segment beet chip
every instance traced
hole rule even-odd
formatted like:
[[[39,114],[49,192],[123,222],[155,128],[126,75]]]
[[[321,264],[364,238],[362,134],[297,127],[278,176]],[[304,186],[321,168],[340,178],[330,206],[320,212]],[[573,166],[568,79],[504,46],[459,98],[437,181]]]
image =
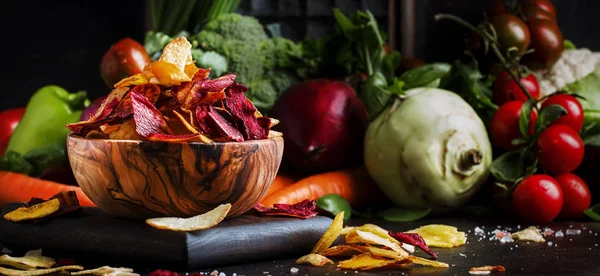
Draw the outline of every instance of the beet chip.
[[[427,245],[424,240],[419,234],[415,233],[394,233],[390,230],[388,234],[400,242],[413,245],[419,248],[431,256],[434,260],[438,258],[437,254],[430,249]]]
[[[179,135],[174,135],[167,122],[158,109],[150,102],[145,97],[134,92],[131,92],[132,106],[134,115],[134,119],[136,127],[136,132],[141,136],[146,138],[151,141],[161,141],[182,142],[192,140],[197,138],[201,135],[198,133]]]
[[[73,213],[82,209],[77,198],[77,194],[73,191],[64,191],[57,194],[46,200],[39,198],[31,198],[29,202],[25,203],[28,207],[48,201],[57,198],[60,203],[59,210],[45,217],[31,221],[35,224],[43,223],[48,221],[53,218],[71,213]]]
[[[197,77],[198,73],[196,73],[193,80],[190,82],[184,83],[173,89],[175,96],[181,105],[182,108],[190,110],[199,105],[211,105],[220,100],[225,99],[225,94],[223,91],[228,87],[234,83],[236,76],[232,74],[225,75],[216,79],[212,79],[200,78],[205,75],[203,74]]]
[[[132,117],[133,116],[131,93],[134,92],[143,96],[152,103],[157,102],[161,93],[161,89],[158,85],[150,84],[145,84],[132,87],[131,89],[125,88],[120,88],[114,89],[102,103],[98,111],[89,119],[90,120],[67,125],[69,129],[80,135],[85,136],[91,131],[105,124],[111,124],[109,125],[119,124]]]
[[[301,218],[305,219],[314,217],[319,213],[315,211],[316,209],[316,201],[307,199],[302,201],[295,204],[273,204],[274,207],[267,207],[259,203],[253,207],[253,209],[263,215],[278,216],[285,216]]]
[[[240,132],[212,106],[199,105],[196,110],[196,119],[198,122],[199,128],[206,134],[212,137],[217,137],[216,140],[223,142],[231,141],[235,141],[239,142],[244,141],[244,138]]]
[[[235,83],[228,87],[225,91],[227,97],[224,102],[225,107],[230,113],[237,128],[242,134],[245,140],[255,140],[266,139],[268,136],[270,125],[270,118],[264,117],[256,118],[255,113],[257,110],[250,100],[245,97],[245,91],[247,91],[247,87],[241,84]]]

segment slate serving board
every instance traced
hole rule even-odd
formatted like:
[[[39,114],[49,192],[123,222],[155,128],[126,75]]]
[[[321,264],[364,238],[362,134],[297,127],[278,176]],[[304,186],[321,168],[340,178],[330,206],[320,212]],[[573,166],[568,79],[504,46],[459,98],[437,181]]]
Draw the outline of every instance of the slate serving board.
[[[56,218],[42,225],[16,223],[3,219],[4,214],[23,205],[12,202],[1,210],[0,225],[0,243],[12,251],[19,252],[42,248],[45,255],[61,257],[73,257],[79,262],[97,262],[101,260],[106,263],[131,267],[184,269],[196,269],[221,265],[227,265],[298,256],[308,253],[333,221],[329,218],[320,216],[308,219],[277,217],[264,217],[245,215],[229,219],[212,228],[194,232],[178,232],[155,229],[140,221],[117,218],[108,215],[96,208],[85,208],[81,214],[74,217],[62,217]]]

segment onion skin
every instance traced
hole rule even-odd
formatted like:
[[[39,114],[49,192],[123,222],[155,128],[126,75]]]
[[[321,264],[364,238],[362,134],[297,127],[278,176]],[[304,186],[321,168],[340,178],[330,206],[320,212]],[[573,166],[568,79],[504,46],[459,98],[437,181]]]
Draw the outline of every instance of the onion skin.
[[[363,141],[368,122],[367,112],[362,103],[357,97],[355,91],[345,82],[322,79],[315,79],[298,84],[285,91],[275,104],[268,116],[280,120],[280,124],[273,129],[283,133],[286,141],[283,155],[284,161],[294,171],[304,174],[311,174],[353,167],[362,163],[363,159]]]
[[[387,197],[398,206],[419,209],[431,208],[436,213],[447,212],[466,203],[480,188],[487,178],[492,160],[492,150],[485,126],[472,108],[464,100],[454,93],[436,88],[418,88],[407,91],[407,97],[396,101],[392,106],[387,108],[370,125],[365,136],[365,164],[370,174]]]

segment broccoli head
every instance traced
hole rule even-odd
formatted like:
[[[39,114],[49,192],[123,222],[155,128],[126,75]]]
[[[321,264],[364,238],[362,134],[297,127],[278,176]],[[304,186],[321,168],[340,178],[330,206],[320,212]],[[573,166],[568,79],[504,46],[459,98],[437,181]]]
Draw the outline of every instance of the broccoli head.
[[[241,41],[253,45],[257,45],[262,41],[267,39],[267,36],[262,26],[256,18],[248,16],[244,16],[236,13],[229,13],[221,15],[215,19],[210,21],[197,35],[196,38],[202,47],[208,50],[212,50],[219,51],[223,46],[223,42],[232,40]]]
[[[275,37],[270,39],[262,41],[261,45],[261,49],[263,58],[263,65],[266,70],[270,70],[270,69],[275,67],[280,68],[293,68],[295,64],[295,59],[300,59],[303,53],[301,46],[288,39],[281,37]]]

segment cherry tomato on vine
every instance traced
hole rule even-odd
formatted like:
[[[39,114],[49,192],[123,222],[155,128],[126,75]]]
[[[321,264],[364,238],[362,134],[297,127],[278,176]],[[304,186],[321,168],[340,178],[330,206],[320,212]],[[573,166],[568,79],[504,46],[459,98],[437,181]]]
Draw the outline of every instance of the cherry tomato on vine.
[[[550,0],[521,0],[521,6],[523,10],[528,9],[534,7],[539,9],[547,13],[553,17],[553,18],[557,18],[557,13],[555,7]]]
[[[512,140],[523,137],[520,132],[519,123],[519,119],[524,102],[520,101],[510,101],[500,106],[491,118],[490,127],[489,127],[492,145],[507,150],[519,149],[520,145],[512,145]],[[532,112],[530,119],[529,134],[533,134],[535,131],[535,123],[538,116],[536,112]]]
[[[520,88],[518,84],[510,75],[508,71],[503,71],[498,75],[496,80],[494,84],[493,93],[493,100],[496,104],[501,105],[507,102],[512,101],[527,101],[528,98],[524,91]],[[520,78],[520,82],[528,91],[533,98],[538,99],[540,94],[539,87],[539,83],[536,77],[532,73]]]
[[[581,164],[584,156],[584,145],[582,140],[578,133],[574,131],[571,127],[564,125],[552,125],[541,132],[536,142],[536,154],[540,167],[547,172],[554,175],[572,172]]]
[[[562,106],[567,112],[567,114],[562,116],[551,124],[556,126],[557,124],[566,125],[570,127],[578,133],[581,131],[583,124],[584,118],[584,114],[582,106],[580,102],[573,96],[566,94],[554,94],[545,100],[541,107],[543,109],[551,105],[556,104]]]
[[[591,194],[587,184],[579,176],[570,173],[555,175],[555,179],[561,187],[563,194],[563,205],[560,213],[558,217],[566,219],[575,219],[583,217],[583,212],[591,206]]]
[[[550,13],[549,12],[534,5],[525,5],[527,6],[523,6],[521,10],[526,19],[526,22],[531,20],[540,19],[548,20],[552,21],[556,21],[556,18]]]
[[[530,32],[526,24],[517,16],[507,13],[492,16],[489,20],[496,32],[498,42],[500,46],[500,52],[504,55],[509,48],[516,47],[521,54],[529,47],[531,40]]]
[[[544,19],[534,19],[532,18],[526,22],[531,38],[531,43],[530,48],[535,50],[533,53],[525,55],[522,60],[528,67],[534,70],[551,68],[558,60],[561,56],[564,50],[564,42],[562,33],[557,24],[556,21]]]
[[[559,184],[555,179],[548,175],[540,174],[527,177],[518,185],[513,192],[513,206],[517,214],[526,221],[533,223],[546,223],[551,221],[556,218],[559,214],[563,205],[563,193]]]

